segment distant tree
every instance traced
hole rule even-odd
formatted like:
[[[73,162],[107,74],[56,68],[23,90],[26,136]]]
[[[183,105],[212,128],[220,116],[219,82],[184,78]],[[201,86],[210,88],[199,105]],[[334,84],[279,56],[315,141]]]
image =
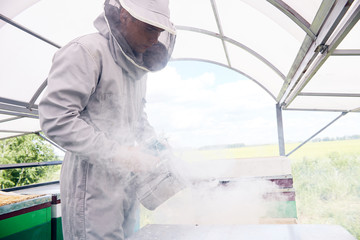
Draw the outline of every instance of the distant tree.
[[[323,140],[320,138],[315,138],[311,141],[314,142],[321,142]]]
[[[350,139],[359,139],[360,137],[360,135],[353,135],[348,138]]]
[[[330,141],[336,141],[349,140],[360,139],[360,135],[353,135],[349,136],[345,136],[333,138],[328,137],[320,138],[315,138],[311,141],[313,142],[317,142]]]
[[[234,148],[238,148],[245,147],[245,144],[243,143],[237,143],[233,144],[227,144],[211,145],[203,146],[197,149],[202,150],[210,150],[223,149]]]
[[[54,152],[54,150],[50,144],[36,135],[32,134],[8,139],[0,141],[0,164],[10,164],[23,163],[42,162],[56,160],[60,159]],[[16,169],[0,170],[0,181],[1,189],[12,187],[21,186],[39,182],[43,178],[47,177],[60,169],[60,166],[45,166],[43,167],[19,168]]]

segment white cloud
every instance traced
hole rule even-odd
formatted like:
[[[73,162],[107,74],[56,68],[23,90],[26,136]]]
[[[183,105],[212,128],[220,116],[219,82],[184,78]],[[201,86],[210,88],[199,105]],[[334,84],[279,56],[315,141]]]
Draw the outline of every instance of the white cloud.
[[[149,75],[147,99],[148,103],[147,108],[150,123],[154,126],[157,131],[169,136],[171,142],[175,142],[180,146],[199,146],[213,144],[236,143],[250,143],[265,142],[262,135],[268,135],[266,128],[275,124],[274,104],[266,93],[254,83],[249,80],[234,79],[233,81],[222,81],[216,78],[215,74],[211,73],[204,73],[196,77],[185,79],[184,80],[174,67],[168,67],[162,71]],[[272,119],[267,120],[270,111]],[[269,136],[265,137],[269,142]],[[273,134],[273,129],[269,131]]]
[[[158,133],[169,137],[170,143],[177,147],[191,146],[196,147],[208,145],[236,143],[257,144],[277,143],[277,129],[275,107],[275,102],[265,91],[252,81],[241,78],[227,79],[223,75],[208,72],[188,78],[183,78],[175,67],[167,67],[163,71],[149,75],[148,88],[148,101],[147,110],[150,122],[155,128]],[[337,117],[341,113],[290,111],[283,111],[283,120],[285,141],[304,141]],[[360,114],[350,112],[348,115],[340,119],[321,133],[318,137],[351,135],[360,133]]]
[[[292,141],[303,141],[314,135],[316,133],[338,117],[342,113],[336,112],[320,112],[310,111],[306,112],[302,111],[284,111],[283,116],[284,129],[285,140]],[[326,128],[314,138],[332,137],[336,138],[337,137],[349,136],[353,135],[360,134],[360,113],[348,113],[348,114],[340,118]]]
[[[210,99],[212,94],[209,90],[214,84],[215,78],[213,74],[209,73],[205,73],[197,78],[182,79],[180,75],[177,73],[175,68],[171,67],[167,67],[162,71],[154,73],[149,74],[148,89],[148,99],[152,99],[153,102],[161,102],[165,100],[171,101],[174,103],[179,103],[184,104],[195,101],[201,101],[205,99]]]
[[[268,95],[253,82],[249,80],[237,80],[237,81],[224,84],[218,86],[215,93],[217,101],[216,102],[219,108],[225,108],[231,111],[237,111],[241,108],[248,109],[257,109],[272,106],[276,103],[268,96]]]

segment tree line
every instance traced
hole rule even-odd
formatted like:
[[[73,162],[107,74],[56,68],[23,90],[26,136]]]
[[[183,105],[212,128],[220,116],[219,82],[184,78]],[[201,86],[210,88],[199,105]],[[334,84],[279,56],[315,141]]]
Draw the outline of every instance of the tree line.
[[[28,134],[30,135],[21,136],[7,139],[0,141],[0,165],[8,164],[31,163],[35,162],[60,161],[59,157],[55,154],[54,149],[50,144],[35,134]],[[20,168],[0,170],[0,185],[2,189],[26,185],[51,180],[53,175],[60,170],[61,166],[48,166],[24,168]]]
[[[349,140],[360,139],[360,135],[352,135],[350,136],[336,137],[330,138],[332,137],[317,138],[313,139],[312,142],[316,142],[329,141],[334,141]]]

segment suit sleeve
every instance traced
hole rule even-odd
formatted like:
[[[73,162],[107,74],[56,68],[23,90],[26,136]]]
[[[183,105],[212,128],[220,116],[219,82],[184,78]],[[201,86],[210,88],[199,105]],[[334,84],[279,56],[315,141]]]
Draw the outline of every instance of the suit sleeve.
[[[111,158],[116,148],[116,142],[107,138],[103,132],[98,131],[81,118],[80,114],[86,107],[90,97],[94,92],[96,88],[101,69],[100,63],[95,59],[85,47],[80,44],[75,42],[68,45],[55,54],[53,64],[48,77],[48,85],[44,95],[39,105],[39,114],[42,131],[52,140],[68,151],[93,159],[104,158]]]

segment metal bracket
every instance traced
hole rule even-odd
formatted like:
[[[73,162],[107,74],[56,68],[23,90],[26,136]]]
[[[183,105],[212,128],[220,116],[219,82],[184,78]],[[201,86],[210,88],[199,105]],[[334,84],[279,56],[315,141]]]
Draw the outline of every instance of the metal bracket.
[[[322,54],[327,53],[329,45],[321,44],[319,45],[315,48],[314,52],[320,52]]]

